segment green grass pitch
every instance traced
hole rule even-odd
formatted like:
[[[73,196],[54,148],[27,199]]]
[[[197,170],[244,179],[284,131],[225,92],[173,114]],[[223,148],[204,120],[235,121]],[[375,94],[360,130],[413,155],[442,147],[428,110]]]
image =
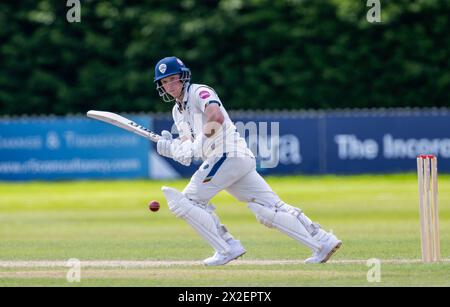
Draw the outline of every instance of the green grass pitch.
[[[420,231],[416,174],[397,175],[300,177],[268,177],[267,181],[286,203],[300,207],[313,220],[320,223],[325,230],[331,230],[343,241],[343,245],[327,264],[304,265],[301,261],[310,256],[310,251],[285,235],[261,225],[244,203],[239,203],[223,191],[212,200],[222,221],[236,238],[240,239],[248,251],[244,257],[225,266],[212,268],[202,266],[201,261],[212,254],[212,250],[185,222],[171,215],[160,189],[164,184],[182,190],[188,181],[92,181],[45,183],[0,183],[0,286],[411,286],[450,286],[450,175],[439,175],[439,192],[442,263],[425,265],[420,262]],[[78,258],[82,263],[80,283],[67,283],[66,276],[69,269],[62,264],[71,258]],[[373,267],[366,264],[372,257],[380,260],[379,282],[369,282],[367,277]],[[157,213],[148,211],[147,205],[153,198],[161,202],[161,208]],[[112,261],[134,261],[130,264],[106,265]],[[87,261],[93,261],[91,266],[82,265]]]

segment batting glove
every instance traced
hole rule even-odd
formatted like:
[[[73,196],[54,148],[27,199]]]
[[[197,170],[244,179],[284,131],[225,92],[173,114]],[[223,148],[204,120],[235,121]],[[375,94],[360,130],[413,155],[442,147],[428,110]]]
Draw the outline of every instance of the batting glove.
[[[174,140],[173,139],[172,135],[169,131],[165,130],[164,129],[161,133],[161,138],[157,143],[157,150],[158,154],[159,154],[166,157],[173,158],[173,154],[172,150],[173,146],[171,146]]]
[[[192,142],[190,141],[186,141],[173,147],[173,159],[183,165],[188,166],[191,164],[193,155],[192,148]]]

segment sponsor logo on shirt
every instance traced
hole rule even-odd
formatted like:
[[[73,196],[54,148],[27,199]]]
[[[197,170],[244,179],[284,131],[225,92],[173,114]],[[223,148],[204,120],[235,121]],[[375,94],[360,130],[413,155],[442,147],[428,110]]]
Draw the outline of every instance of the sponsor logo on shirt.
[[[211,94],[207,91],[202,91],[199,93],[199,97],[202,99],[205,99],[211,96]]]

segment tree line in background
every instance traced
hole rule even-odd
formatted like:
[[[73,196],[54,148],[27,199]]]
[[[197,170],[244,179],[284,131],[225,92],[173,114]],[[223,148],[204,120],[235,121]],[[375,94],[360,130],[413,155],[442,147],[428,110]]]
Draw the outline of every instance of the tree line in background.
[[[170,110],[171,106],[160,101],[152,81],[154,65],[162,57],[174,55],[182,59],[193,72],[193,82],[207,84],[215,88],[228,109],[310,109],[388,107],[441,107],[450,105],[450,0],[413,0],[381,1],[381,23],[371,23],[365,18],[369,9],[365,0],[227,0],[207,1],[185,0],[175,1],[89,0],[81,1],[81,23],[71,23],[65,18],[69,8],[64,0],[22,0],[0,2],[0,114],[52,114],[83,113],[91,108],[122,112],[157,112]]]

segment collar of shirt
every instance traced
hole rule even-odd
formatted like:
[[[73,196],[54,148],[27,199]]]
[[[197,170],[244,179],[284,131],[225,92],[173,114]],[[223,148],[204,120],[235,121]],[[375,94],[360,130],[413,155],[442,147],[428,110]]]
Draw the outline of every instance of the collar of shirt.
[[[182,111],[186,109],[186,106],[188,102],[189,98],[189,91],[191,84],[189,83],[187,83],[187,87],[185,87],[183,98],[182,104],[178,103],[178,109],[182,114]],[[184,106],[183,107],[183,109],[181,109],[180,105]]]
[[[187,83],[187,88],[186,86],[183,98],[183,104],[186,105],[188,101],[189,97],[189,91],[191,84],[189,83]]]

